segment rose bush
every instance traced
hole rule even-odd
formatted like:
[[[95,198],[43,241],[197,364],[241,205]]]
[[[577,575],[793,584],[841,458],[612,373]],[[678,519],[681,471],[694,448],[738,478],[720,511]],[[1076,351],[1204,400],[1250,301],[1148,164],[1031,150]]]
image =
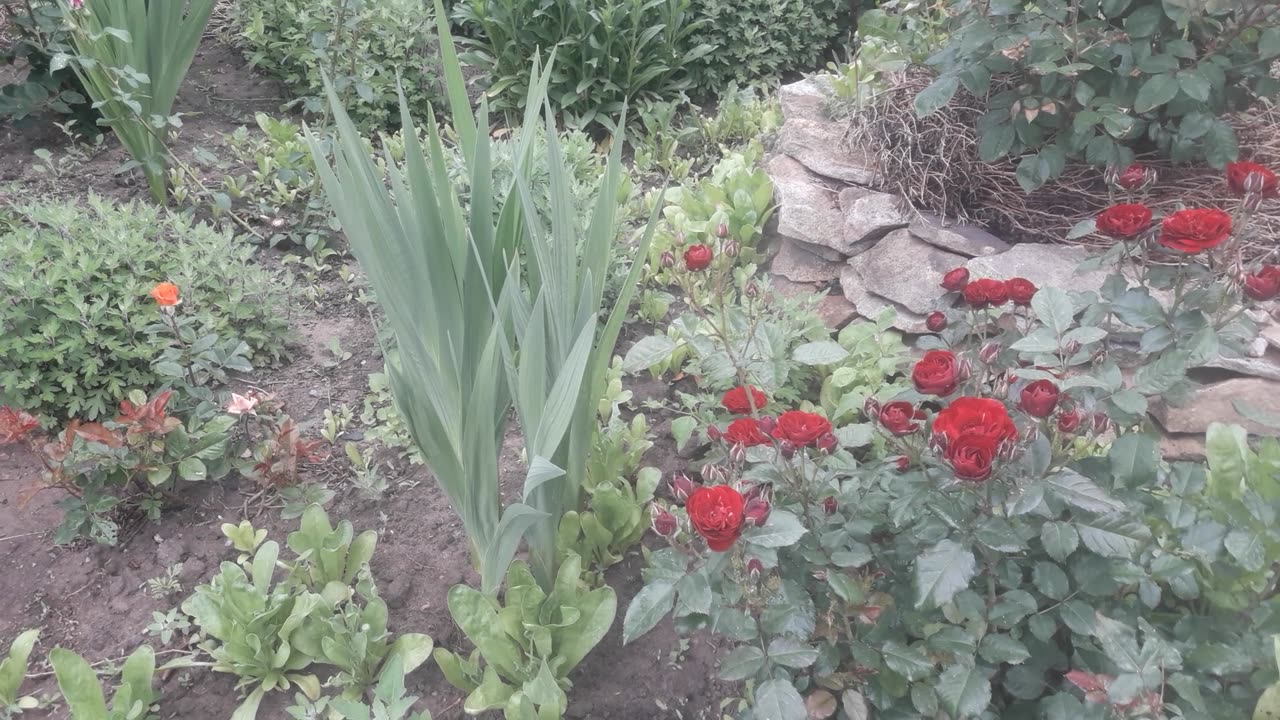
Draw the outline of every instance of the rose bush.
[[[1148,227],[1085,266],[1116,265],[1101,292],[1036,288],[1023,308],[989,300],[1015,294],[1004,279],[952,280],[941,330],[918,341],[925,354],[908,371],[914,387],[864,404],[871,435],[836,426],[834,449],[791,442],[788,416],[737,419],[777,424],[748,450],[729,433],[706,433],[712,442],[700,468],[707,500],[670,508],[670,547],[647,552],[646,584],[626,612],[624,641],[644,633],[670,612],[680,632],[709,629],[731,645],[719,666],[722,680],[749,680],[737,716],[773,720],[817,718],[1218,718],[1246,716],[1260,702],[1273,713],[1280,695],[1271,636],[1280,633],[1280,570],[1267,559],[1280,551],[1280,442],[1252,445],[1242,429],[1216,425],[1207,433],[1208,464],[1162,461],[1146,412],[1149,397],[1176,398],[1191,387],[1185,370],[1217,354],[1236,352],[1253,335],[1236,236],[1227,235],[1200,253],[1166,252],[1168,265],[1130,264],[1128,259],[1161,252],[1160,229]],[[1195,231],[1202,242],[1216,235],[1212,221]],[[753,510],[738,524],[736,496]]]

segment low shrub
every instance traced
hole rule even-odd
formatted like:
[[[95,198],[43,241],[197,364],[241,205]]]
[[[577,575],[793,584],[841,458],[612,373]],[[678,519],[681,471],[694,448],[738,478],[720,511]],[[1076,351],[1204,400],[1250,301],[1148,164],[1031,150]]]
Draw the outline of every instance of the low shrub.
[[[116,207],[95,195],[83,205],[43,202],[14,206],[0,216],[0,291],[7,299],[0,309],[0,402],[58,418],[95,419],[114,411],[129,389],[159,387],[165,379],[152,363],[168,344],[167,336],[148,333],[160,320],[155,304],[147,295],[157,281],[170,280],[182,287],[183,313],[207,334],[246,342],[254,361],[273,361],[284,355],[288,331],[281,277],[248,260],[253,250],[230,235],[138,202]]]
[[[689,70],[693,88],[701,95],[718,96],[731,84],[752,85],[772,81],[786,73],[811,69],[818,66],[822,53],[832,46],[851,21],[850,3],[845,0],[702,0],[696,4],[695,19],[700,24],[690,37],[691,46],[708,45],[713,49],[693,62]]]
[[[322,0],[316,3],[293,0],[248,0],[233,6],[241,43],[251,64],[281,79],[298,97],[284,107],[299,107],[308,113],[327,114],[322,75],[327,74],[355,121],[363,127],[382,127],[398,124],[397,80],[401,83],[412,108],[425,113],[426,104],[438,95],[438,50],[433,36],[430,4],[404,0]]]
[[[1054,0],[1032,3],[1006,3],[999,14],[989,13],[987,4],[969,4],[953,15],[951,40],[928,61],[939,76],[915,98],[916,112],[924,116],[942,109],[961,88],[984,102],[985,113],[977,123],[980,157],[988,163],[1006,157],[1018,161],[1017,178],[1028,193],[1060,175],[1069,160],[1083,160],[1094,166],[1125,167],[1139,151],[1156,150],[1180,163],[1202,159],[1219,168],[1238,157],[1237,137],[1226,115],[1280,92],[1280,81],[1270,74],[1271,63],[1280,57],[1280,7],[1262,0],[1229,3],[1188,3],[1153,0],[1086,2]]]
[[[97,113],[92,109],[79,79],[70,67],[52,65],[53,56],[67,49],[70,37],[62,7],[59,3],[38,0],[20,6],[8,3],[0,10],[9,31],[6,43],[0,50],[0,66],[26,67],[26,75],[21,80],[0,85],[0,118],[7,117],[18,123],[31,122],[48,113],[74,117],[84,132],[96,132],[94,121]]]
[[[650,102],[680,99],[691,86],[690,67],[712,48],[692,42],[692,35],[701,24],[690,0],[464,0],[455,11],[465,27],[477,35],[464,59],[485,69],[489,79],[488,91],[498,109],[520,110],[528,91],[529,68],[536,59],[545,63],[552,50],[556,55],[546,95],[569,126],[584,126],[611,119],[627,107],[635,107]]]

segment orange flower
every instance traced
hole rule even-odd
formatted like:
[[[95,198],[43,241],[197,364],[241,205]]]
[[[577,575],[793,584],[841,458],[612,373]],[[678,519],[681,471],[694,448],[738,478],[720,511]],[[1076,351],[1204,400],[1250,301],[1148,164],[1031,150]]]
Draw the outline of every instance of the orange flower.
[[[179,288],[171,282],[161,282],[154,287],[150,292],[150,296],[161,306],[167,307],[177,305],[180,301],[179,292]]]

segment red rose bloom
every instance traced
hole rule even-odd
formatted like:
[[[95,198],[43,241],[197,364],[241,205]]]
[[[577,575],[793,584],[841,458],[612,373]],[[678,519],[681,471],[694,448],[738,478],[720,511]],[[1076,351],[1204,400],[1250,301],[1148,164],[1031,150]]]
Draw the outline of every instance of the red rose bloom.
[[[947,460],[951,463],[954,473],[959,480],[970,482],[982,482],[987,480],[991,475],[999,450],[1000,443],[999,439],[982,433],[970,432],[961,435],[949,444],[946,453]]]
[[[707,541],[709,549],[716,552],[723,552],[732,546],[741,534],[744,520],[743,513],[745,503],[742,495],[730,485],[717,485],[699,488],[689,498],[686,504],[688,515],[693,528]]]
[[[1081,417],[1079,411],[1073,409],[1061,412],[1057,419],[1057,427],[1060,432],[1066,434],[1074,434],[1080,425]]]
[[[769,438],[761,430],[757,419],[747,417],[733,421],[723,435],[724,440],[733,445],[741,445],[746,447],[770,444]]]
[[[684,256],[686,268],[691,271],[700,271],[709,267],[713,259],[713,252],[711,248],[705,245],[698,244],[690,247],[685,251]]]
[[[909,458],[905,456],[900,456],[895,462],[895,466],[898,473],[906,473],[910,468],[911,464]]]
[[[1058,387],[1051,381],[1042,379],[1030,383],[1021,392],[1021,408],[1028,414],[1037,418],[1044,418],[1050,416],[1056,408],[1060,395]]]
[[[1116,184],[1123,189],[1132,190],[1136,189],[1142,186],[1146,180],[1146,169],[1141,165],[1137,163],[1133,163],[1119,173],[1116,179]]]
[[[959,267],[950,271],[945,274],[940,286],[949,292],[958,292],[963,290],[967,284],[969,279],[969,271],[963,267]]]
[[[763,409],[767,403],[767,396],[761,391],[753,386],[739,386],[725,393],[722,399],[722,406],[732,414],[746,415],[752,413],[752,403],[754,403],[754,409],[758,411]],[[748,397],[748,391],[750,395],[750,401]]]
[[[921,360],[917,362],[912,371],[912,380],[916,389],[923,394],[945,396],[954,392],[958,384],[958,363],[954,354],[944,350],[928,351]]]
[[[1160,244],[1172,249],[1191,254],[1197,253],[1217,247],[1230,236],[1232,229],[1232,220],[1229,214],[1217,209],[1204,208],[1182,210],[1170,215],[1163,222],[1159,239]]]
[[[784,413],[777,418],[777,426],[773,434],[774,438],[791,443],[798,447],[811,445],[824,435],[832,431],[831,423],[825,418],[818,414],[792,410]]]
[[[1147,230],[1152,224],[1152,210],[1143,204],[1119,204],[1111,207],[1103,211],[1096,219],[1096,226],[1099,232],[1116,239],[1123,239],[1132,238]]]
[[[948,324],[946,316],[941,312],[936,311],[927,316],[926,321],[926,327],[931,332],[940,332],[946,328]]]
[[[1038,289],[1030,280],[1019,277],[1007,280],[1005,284],[1008,292],[1009,298],[1015,305],[1024,306],[1029,306],[1032,299]]]
[[[169,282],[161,282],[153,287],[149,294],[160,306],[167,307],[177,305],[180,301],[180,292],[178,286]]]
[[[1247,185],[1250,175],[1257,175],[1260,179],[1253,181],[1258,184],[1256,192],[1268,198],[1280,197],[1280,181],[1272,170],[1259,164],[1250,162],[1236,162],[1227,164],[1226,175],[1229,190],[1238,195],[1245,195],[1248,191]]]
[[[964,300],[975,309],[981,309],[989,306],[994,307],[1005,304],[1009,298],[1009,289],[1004,281],[989,279],[980,279],[971,282],[963,289]]]
[[[889,403],[883,406],[879,415],[879,423],[892,434],[901,436],[916,432],[920,426],[920,421],[924,420],[927,416],[924,411],[917,408],[911,403],[903,401]]]
[[[1270,265],[1264,267],[1257,272],[1243,277],[1243,291],[1246,296],[1257,301],[1266,301],[1276,298],[1280,293],[1280,266]]]
[[[1018,436],[1018,431],[1003,403],[995,399],[971,397],[962,397],[955,400],[937,414],[933,426],[933,434],[945,437],[948,445],[954,442],[962,435],[972,433],[990,436],[1001,442],[1015,440]]]

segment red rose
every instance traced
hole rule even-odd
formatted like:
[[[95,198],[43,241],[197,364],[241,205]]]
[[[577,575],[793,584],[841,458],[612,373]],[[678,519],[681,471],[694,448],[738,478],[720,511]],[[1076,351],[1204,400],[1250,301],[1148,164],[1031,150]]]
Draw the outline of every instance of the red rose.
[[[654,502],[651,511],[651,527],[658,534],[664,537],[670,537],[674,535],[679,528],[678,519],[664,507]]]
[[[1010,279],[1005,282],[1009,297],[1015,305],[1024,306],[1029,306],[1032,299],[1039,289],[1028,279],[1018,277]]]
[[[1123,189],[1132,190],[1139,188],[1145,184],[1147,175],[1146,167],[1134,162],[1117,175],[1116,180],[1116,184]]]
[[[1232,229],[1232,220],[1229,214],[1218,209],[1202,208],[1181,210],[1165,218],[1162,225],[1159,242],[1166,247],[1186,253],[1197,253],[1217,247],[1230,236]]]
[[[1051,381],[1042,379],[1030,383],[1021,392],[1021,408],[1028,414],[1037,418],[1044,418],[1050,416],[1056,408],[1060,395],[1058,387]]]
[[[912,380],[919,393],[945,396],[954,392],[958,384],[958,363],[954,354],[944,350],[928,351],[912,370]]]
[[[698,488],[689,498],[686,505],[690,521],[694,529],[707,541],[709,549],[716,552],[723,552],[733,545],[740,535],[743,527],[744,497],[729,484]]]
[[[1000,439],[980,433],[971,432],[962,434],[948,445],[946,456],[957,478],[963,481],[974,482],[983,482],[990,477],[999,451]]]
[[[909,458],[905,456],[901,456],[895,462],[895,466],[898,473],[905,473],[911,468],[911,462]]]
[[[723,437],[730,445],[755,446],[769,444],[769,439],[761,430],[757,419],[747,417],[733,421],[729,426]]]
[[[963,267],[959,267],[950,271],[945,274],[941,283],[941,287],[950,292],[958,292],[963,290],[967,284],[969,279],[969,271]]]
[[[1252,191],[1265,197],[1272,198],[1280,197],[1280,183],[1275,172],[1264,166],[1250,162],[1236,162],[1227,164],[1226,175],[1229,190],[1238,195],[1243,195],[1250,191],[1250,175],[1256,175],[1257,179],[1252,181],[1257,187]]]
[[[798,447],[811,445],[824,435],[832,431],[831,423],[825,418],[818,414],[792,410],[784,413],[777,418],[777,426],[773,434],[776,439],[788,442]]]
[[[700,271],[709,267],[713,259],[713,252],[711,248],[705,245],[698,244],[690,247],[685,251],[684,256],[686,268],[691,271]]]
[[[928,417],[924,411],[917,408],[911,403],[903,401],[887,403],[883,406],[879,415],[879,423],[892,434],[901,436],[916,432],[920,426],[920,422]]]
[[[153,287],[149,294],[161,307],[168,307],[176,305],[180,302],[180,294],[179,289],[175,284],[168,282],[161,282]]]
[[[756,411],[762,410],[767,403],[767,396],[761,391],[753,386],[738,386],[725,393],[722,399],[722,406],[731,413],[742,415],[752,414],[752,402]],[[750,391],[750,402],[747,396]]]
[[[749,500],[744,500],[743,517],[746,524],[757,527],[762,527],[766,523],[771,511],[771,503],[767,500],[763,498],[754,498]]]
[[[926,321],[926,327],[931,332],[940,332],[946,328],[948,324],[945,314],[941,312],[936,311],[927,316]]]
[[[1270,265],[1264,267],[1257,272],[1243,277],[1243,291],[1246,296],[1257,301],[1266,301],[1276,298],[1280,293],[1280,266]]]
[[[1057,427],[1060,432],[1066,434],[1074,434],[1080,425],[1081,417],[1079,411],[1073,409],[1061,412],[1057,419]]]
[[[1120,239],[1132,238],[1147,230],[1152,224],[1152,210],[1143,204],[1119,204],[1111,207],[1103,211],[1096,219],[1096,226],[1098,231],[1113,238]]]
[[[936,416],[933,426],[933,434],[943,436],[949,445],[962,435],[972,433],[990,436],[1001,442],[1015,440],[1018,436],[1018,431],[1003,403],[995,399],[971,397],[961,397],[953,401]]]
[[[822,501],[822,506],[825,514],[829,516],[835,514],[838,509],[838,500],[833,496],[829,496]]]
[[[990,306],[995,307],[1005,304],[1009,298],[1009,289],[1004,281],[989,279],[980,279],[971,282],[965,287],[963,293],[965,301],[975,309],[979,309]]]

